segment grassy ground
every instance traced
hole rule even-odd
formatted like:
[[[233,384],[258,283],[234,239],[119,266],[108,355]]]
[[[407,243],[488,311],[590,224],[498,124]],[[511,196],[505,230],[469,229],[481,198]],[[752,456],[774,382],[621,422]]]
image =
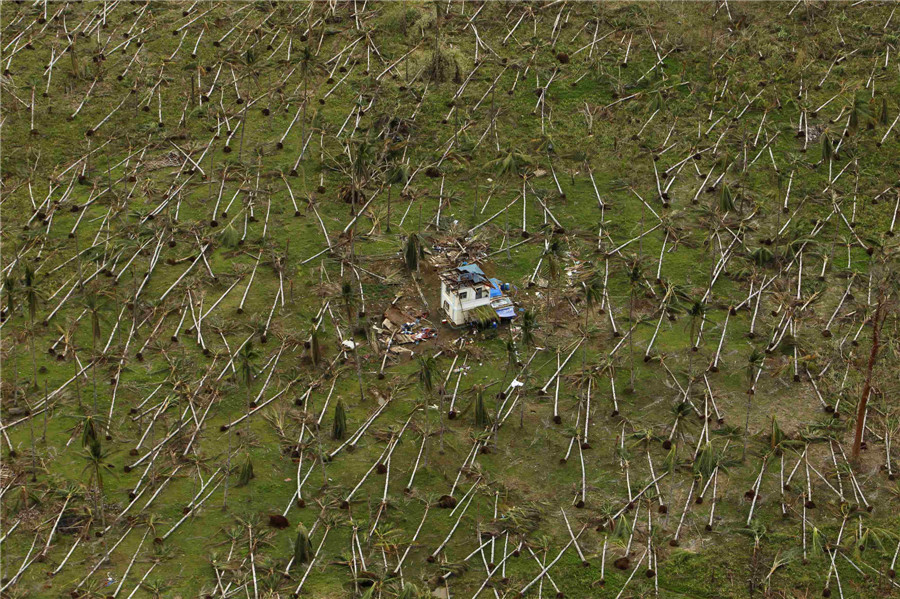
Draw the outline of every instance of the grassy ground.
[[[481,595],[514,596],[564,551],[530,594],[626,597],[805,597],[828,589],[847,597],[887,597],[898,588],[887,576],[898,543],[900,490],[883,466],[893,457],[885,442],[898,428],[897,314],[891,286],[899,270],[893,235],[900,156],[897,127],[881,142],[898,113],[897,15],[890,3],[324,3],[121,3],[46,4],[3,4],[2,152],[3,386],[2,521],[3,596],[113,595],[105,576],[126,580],[118,596],[290,596],[297,588],[310,597],[401,596],[402,591],[469,597],[512,550]],[[437,247],[467,248],[489,273],[513,284],[515,303],[538,314],[534,342],[528,344],[520,324],[473,332],[440,325]],[[385,348],[370,332],[396,297],[401,307],[428,312],[438,339],[408,348],[436,360],[435,391],[425,398],[414,356],[392,354],[378,377]],[[888,307],[862,458],[849,456],[880,290]],[[493,419],[501,391],[516,375],[527,382],[495,438],[474,424],[479,385]],[[323,464],[316,457],[342,445],[330,436],[337,400],[345,404],[349,434],[388,402],[358,443]],[[327,536],[313,565],[285,572],[300,522],[312,530],[312,548]],[[88,417],[97,425],[105,468],[100,490],[81,439]],[[426,249],[417,275],[426,307],[404,265],[402,249],[414,233]],[[440,390],[454,394],[454,360],[471,368],[460,378],[457,420],[440,418]],[[247,412],[244,362],[253,371],[248,394],[277,399],[240,424],[222,429]],[[693,498],[711,479],[694,452],[707,443],[720,468],[701,505]],[[347,235],[352,206],[342,199],[355,185],[371,203]],[[397,435],[388,475],[375,470],[344,508],[341,503],[382,456]],[[326,301],[318,366],[304,343]],[[608,300],[587,309],[582,282],[604,282]],[[581,337],[587,339],[546,395],[539,392]],[[513,339],[522,362],[537,351],[526,376],[508,362],[506,340]],[[211,496],[163,541],[202,487]],[[256,354],[224,368],[248,336]],[[772,352],[763,352],[790,314],[792,328]],[[350,334],[357,341],[363,395],[353,354],[339,343]],[[389,188],[392,170],[404,162],[412,179]],[[123,471],[184,424],[146,464]],[[206,311],[201,328],[208,356],[198,342],[191,312]],[[411,489],[404,492],[425,438],[426,452]],[[171,404],[148,430],[153,407],[169,396]],[[269,515],[286,513],[290,527],[269,528]],[[469,506],[437,560],[428,559]],[[515,200],[509,210],[472,234],[466,232]],[[562,510],[568,517],[587,567],[570,541]],[[437,505],[450,491],[460,501],[455,511]],[[342,283],[349,283],[355,309],[345,310]],[[666,317],[659,318],[666,289],[675,293]],[[303,486],[304,508],[295,503],[299,463]],[[256,477],[237,484],[248,459]],[[589,447],[579,451],[587,409]],[[387,510],[375,520],[387,481]],[[744,300],[765,281],[760,302]],[[709,370],[722,339],[718,373]],[[408,546],[401,577],[393,572]],[[780,483],[799,464],[788,489]],[[50,537],[58,514],[65,525]]]

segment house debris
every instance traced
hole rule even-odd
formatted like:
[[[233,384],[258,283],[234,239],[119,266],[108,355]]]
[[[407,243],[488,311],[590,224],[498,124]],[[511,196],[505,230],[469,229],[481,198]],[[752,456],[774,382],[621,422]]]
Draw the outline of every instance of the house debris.
[[[475,322],[494,322],[502,320],[509,320],[515,317],[515,310],[512,300],[503,293],[509,290],[509,284],[505,284],[495,278],[489,278],[478,265],[464,262],[459,267],[449,269],[441,273],[441,307],[450,323],[457,326]]]
[[[466,262],[476,262],[488,255],[489,243],[479,240],[467,239],[462,241],[455,237],[447,236],[436,241],[432,247],[430,261],[435,270],[441,272]]]
[[[396,301],[385,310],[380,331],[386,339],[385,345],[395,346],[409,344],[416,344],[422,341],[436,337],[437,333],[435,329],[429,326],[428,312],[416,313],[409,310],[402,310],[397,306]]]

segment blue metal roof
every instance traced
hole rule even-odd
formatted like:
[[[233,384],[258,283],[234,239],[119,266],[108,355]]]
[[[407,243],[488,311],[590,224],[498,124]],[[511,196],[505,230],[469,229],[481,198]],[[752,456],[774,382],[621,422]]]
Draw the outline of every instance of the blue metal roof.
[[[473,263],[474,264],[464,264],[458,267],[457,266],[457,270],[461,272],[470,273],[481,275],[486,274],[482,270],[478,265]]]
[[[459,281],[470,281],[476,283],[488,283],[488,279],[480,267],[476,264],[464,264],[457,267],[456,270],[459,276]]]

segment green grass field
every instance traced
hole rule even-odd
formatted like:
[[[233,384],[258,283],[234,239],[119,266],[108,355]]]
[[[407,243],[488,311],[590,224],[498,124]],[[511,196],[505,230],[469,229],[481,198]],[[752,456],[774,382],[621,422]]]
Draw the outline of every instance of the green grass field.
[[[896,595],[900,532],[897,437],[900,432],[900,263],[895,226],[900,206],[900,10],[891,2],[374,2],[37,2],[0,3],[0,148],[2,428],[0,482],[0,597],[612,597],[887,597]],[[473,261],[509,285],[519,314],[510,325],[453,328],[442,323],[439,272],[462,261]],[[438,330],[433,340],[390,347],[384,316],[390,305]],[[862,453],[853,451],[862,424]]]

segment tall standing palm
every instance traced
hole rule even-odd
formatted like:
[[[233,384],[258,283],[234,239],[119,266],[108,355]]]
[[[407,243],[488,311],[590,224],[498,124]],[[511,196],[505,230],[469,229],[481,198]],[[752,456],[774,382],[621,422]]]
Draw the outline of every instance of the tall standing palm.
[[[503,385],[506,385],[507,376],[512,367],[517,361],[518,347],[510,334],[510,338],[505,343],[505,347],[507,359],[507,363],[502,381]],[[496,394],[496,412],[499,416],[500,410],[500,402],[506,398],[505,392],[502,391]],[[493,444],[496,446],[499,423],[496,418],[492,427]]]
[[[105,528],[104,489],[104,478],[106,474],[114,474],[113,466],[105,461],[108,457],[109,453],[103,451],[99,438],[95,432],[94,440],[88,443],[84,451],[84,458],[86,462],[83,473],[87,474],[87,486],[92,489],[95,496],[95,505],[98,507],[101,518],[101,524]]]
[[[346,411],[342,400],[339,400],[335,407],[334,414],[334,419],[332,429],[332,438],[336,440],[343,440],[345,435],[347,426]]]
[[[33,389],[37,389],[37,368],[36,363],[35,340],[36,331],[35,328],[35,320],[38,302],[38,292],[36,287],[35,274],[31,266],[26,264],[24,272],[24,292],[30,320],[30,345],[33,367]]]
[[[742,462],[746,456],[747,445],[749,430],[749,422],[752,400],[754,393],[754,386],[757,375],[757,371],[762,369],[764,361],[764,354],[757,349],[759,348],[754,348],[748,358],[746,373],[748,379],[747,402],[747,406],[743,439]]]
[[[310,49],[308,44],[301,49],[300,56],[301,77],[303,85],[303,104],[301,120],[301,135],[300,139],[301,147],[305,142],[305,134],[307,118],[306,117],[307,107],[309,103],[308,92],[308,84],[309,72],[315,61],[315,55]]]
[[[96,416],[97,412],[97,404],[98,400],[97,383],[97,365],[98,361],[97,350],[97,345],[101,336],[101,315],[104,306],[102,298],[96,291],[85,289],[83,302],[89,316],[91,324],[92,348],[92,359],[93,395],[93,411]]]
[[[504,384],[507,377],[514,363],[516,363],[517,347],[511,336],[504,344],[507,359],[503,379]]]
[[[530,348],[534,346],[536,341],[535,334],[537,327],[537,322],[535,313],[527,308],[522,315],[521,331],[523,344],[527,347]]]
[[[831,165],[835,155],[834,148],[827,131],[822,134],[822,161],[826,163],[829,167],[829,174],[831,171]]]
[[[434,382],[438,375],[438,371],[435,359],[430,356],[418,356],[417,361],[418,369],[415,374],[421,388],[422,394],[423,422],[424,434],[427,440],[429,432],[428,403],[434,392],[435,388]],[[441,435],[443,435],[443,408],[441,405]],[[424,464],[427,464],[427,448],[423,454]]]
[[[421,241],[417,234],[411,234],[408,238],[405,247],[403,251],[404,255],[404,263],[410,273],[418,273],[419,259],[422,252]]]
[[[253,348],[252,343],[248,341],[241,349],[238,355],[238,374],[240,381],[244,386],[246,391],[247,409],[248,415],[252,407],[251,390],[253,380],[256,370],[254,363],[258,356],[258,352]],[[249,423],[249,418],[244,420]]]
[[[529,349],[533,348],[536,342],[535,334],[537,327],[536,315],[533,311],[526,309],[523,313],[520,327],[522,343]],[[521,388],[520,409],[520,429],[524,427],[524,419],[526,399],[528,387],[529,376],[530,372],[527,363],[523,370],[523,376],[524,380]]]
[[[583,292],[585,303],[585,321],[584,325],[585,331],[587,331],[589,315],[593,312],[597,304],[601,300],[603,293],[603,287],[601,279],[595,276],[589,280],[582,283],[583,287]]]
[[[483,386],[479,385],[476,388],[476,392],[474,416],[475,428],[482,432],[488,425],[492,425],[492,421],[488,412],[485,406],[483,394],[484,394]]]
[[[341,298],[347,314],[348,322],[348,327],[350,327],[350,334],[359,387],[361,401],[365,401],[363,382],[361,371],[361,365],[356,342],[353,338],[358,327],[358,313],[355,308],[356,304],[356,299],[353,287],[349,281],[342,282],[341,294]]]
[[[434,358],[430,356],[418,356],[418,369],[416,373],[416,377],[423,391],[423,398],[428,399],[433,393],[435,388],[434,381],[438,374],[436,362]]]
[[[602,280],[596,276],[587,281],[582,283],[582,288],[585,304],[584,311],[585,315],[584,324],[584,335],[588,337],[589,316],[595,309],[602,296]],[[584,373],[586,362],[586,356],[587,342],[582,349],[582,373]]]
[[[312,325],[310,332],[310,340],[309,349],[311,361],[314,367],[318,366],[321,355],[320,333],[318,328]]]
[[[562,271],[563,248],[561,243],[558,238],[554,237],[549,241],[544,253],[544,259],[549,280],[547,295],[547,309],[548,315],[553,304],[552,299],[552,292],[554,287],[558,286]]]
[[[634,345],[634,315],[635,301],[637,292],[644,284],[644,276],[642,264],[639,258],[632,262],[628,273],[629,291],[629,321],[632,327],[632,331],[629,335],[630,361],[631,362],[629,388],[630,392],[634,390],[635,376]]]
[[[691,349],[689,357],[689,376],[693,379],[693,370],[692,366],[693,360],[693,355],[699,348],[696,344],[696,340],[698,329],[706,319],[706,313],[707,309],[705,304],[702,299],[697,299],[691,303],[687,311],[689,322],[690,339]]]
[[[528,173],[533,162],[533,158],[525,154],[515,150],[509,149],[499,157],[487,163],[486,167],[494,172],[496,179],[502,183],[508,183],[515,178],[520,178],[524,180]],[[523,227],[522,236],[527,238],[528,234],[523,221]]]
[[[18,295],[17,290],[16,279],[8,275],[4,276],[4,283],[3,287],[6,295],[7,304],[5,314],[5,318],[10,318],[14,312]],[[17,343],[13,342],[11,345],[12,357],[12,373],[13,392],[15,397],[15,391],[18,387],[18,362]]]
[[[386,181],[388,185],[387,217],[386,232],[391,234],[391,207],[392,189],[394,184],[405,185],[409,179],[409,166],[404,163],[400,163],[391,166],[387,172]]]
[[[11,317],[14,312],[18,295],[17,290],[17,284],[15,278],[7,274],[4,276],[3,287],[6,297],[6,308],[3,310],[2,315],[4,319]]]
[[[347,150],[351,155],[350,169],[351,189],[351,210],[352,214],[356,215],[356,204],[357,200],[362,198],[362,190],[368,181],[371,169],[375,159],[373,146],[367,138],[364,138],[355,142],[355,155],[352,154],[352,150]]]
[[[874,126],[875,118],[865,94],[857,94],[853,103],[848,121],[848,129],[851,134],[855,134],[858,130],[860,125]]]

